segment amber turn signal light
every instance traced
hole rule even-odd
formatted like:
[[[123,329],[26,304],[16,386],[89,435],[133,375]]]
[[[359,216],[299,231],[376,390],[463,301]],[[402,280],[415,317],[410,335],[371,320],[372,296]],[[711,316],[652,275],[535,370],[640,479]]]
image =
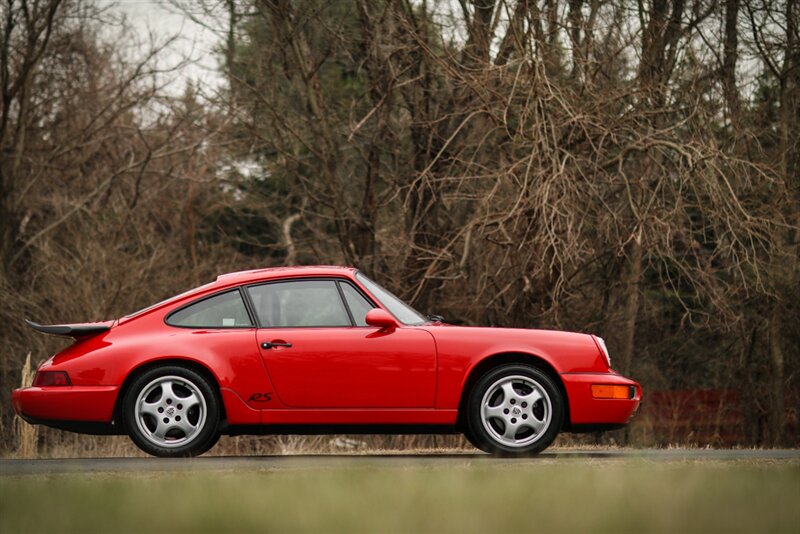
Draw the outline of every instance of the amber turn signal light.
[[[63,371],[41,371],[37,373],[33,382],[33,386],[38,387],[65,386],[72,386],[71,382],[67,373]]]
[[[593,398],[610,399],[632,399],[635,394],[635,388],[630,386],[614,385],[592,385],[591,387]]]

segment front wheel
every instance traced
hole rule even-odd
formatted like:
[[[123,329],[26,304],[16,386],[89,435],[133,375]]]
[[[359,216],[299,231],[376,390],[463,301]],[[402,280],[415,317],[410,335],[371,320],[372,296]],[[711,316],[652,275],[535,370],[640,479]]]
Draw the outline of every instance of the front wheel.
[[[207,379],[192,369],[178,366],[161,366],[147,371],[135,379],[125,396],[123,417],[130,437],[139,448],[152,455],[163,457],[177,457],[196,456],[208,450],[217,441],[220,409],[219,401],[213,387]]]
[[[550,445],[558,434],[564,419],[564,399],[550,377],[536,367],[522,364],[509,364],[492,369],[479,379],[471,391],[467,406],[467,418],[470,441],[482,450],[494,454],[519,455],[531,455],[539,453]]]

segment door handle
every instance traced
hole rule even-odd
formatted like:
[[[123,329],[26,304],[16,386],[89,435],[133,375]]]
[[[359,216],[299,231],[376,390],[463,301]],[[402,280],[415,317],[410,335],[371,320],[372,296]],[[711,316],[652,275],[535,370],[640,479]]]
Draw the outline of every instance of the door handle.
[[[262,342],[260,346],[264,349],[269,349],[273,347],[282,347],[291,348],[292,344],[290,343],[278,342]]]

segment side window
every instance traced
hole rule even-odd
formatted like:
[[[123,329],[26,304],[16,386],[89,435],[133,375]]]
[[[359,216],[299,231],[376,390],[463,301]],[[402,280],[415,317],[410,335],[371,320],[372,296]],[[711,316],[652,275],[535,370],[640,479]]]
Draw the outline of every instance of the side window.
[[[262,327],[316,327],[351,326],[350,320],[334,281],[323,281],[308,280],[265,284],[247,288]]]
[[[366,300],[364,296],[348,283],[342,282],[340,286],[344,295],[348,306],[357,326],[367,326],[365,318],[367,313],[374,307],[370,302]]]
[[[234,290],[211,297],[192,304],[169,315],[166,323],[175,326],[203,328],[222,328],[249,327],[253,326],[239,291]]]

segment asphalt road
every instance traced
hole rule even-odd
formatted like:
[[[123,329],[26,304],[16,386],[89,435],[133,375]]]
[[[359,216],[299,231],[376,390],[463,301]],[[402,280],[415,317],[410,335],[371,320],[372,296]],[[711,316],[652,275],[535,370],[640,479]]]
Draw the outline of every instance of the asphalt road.
[[[34,475],[68,473],[119,473],[221,471],[239,471],[244,472],[347,467],[395,467],[465,465],[485,466],[556,461],[638,459],[648,461],[688,461],[707,460],[722,461],[745,460],[771,460],[775,461],[800,460],[800,449],[780,449],[762,450],[740,449],[733,450],[709,449],[600,449],[596,450],[557,450],[544,453],[534,458],[497,458],[482,454],[437,454],[419,455],[415,454],[359,455],[305,455],[226,457],[206,457],[183,459],[139,458],[98,458],[19,460],[15,459],[0,459],[0,476],[17,475]]]

